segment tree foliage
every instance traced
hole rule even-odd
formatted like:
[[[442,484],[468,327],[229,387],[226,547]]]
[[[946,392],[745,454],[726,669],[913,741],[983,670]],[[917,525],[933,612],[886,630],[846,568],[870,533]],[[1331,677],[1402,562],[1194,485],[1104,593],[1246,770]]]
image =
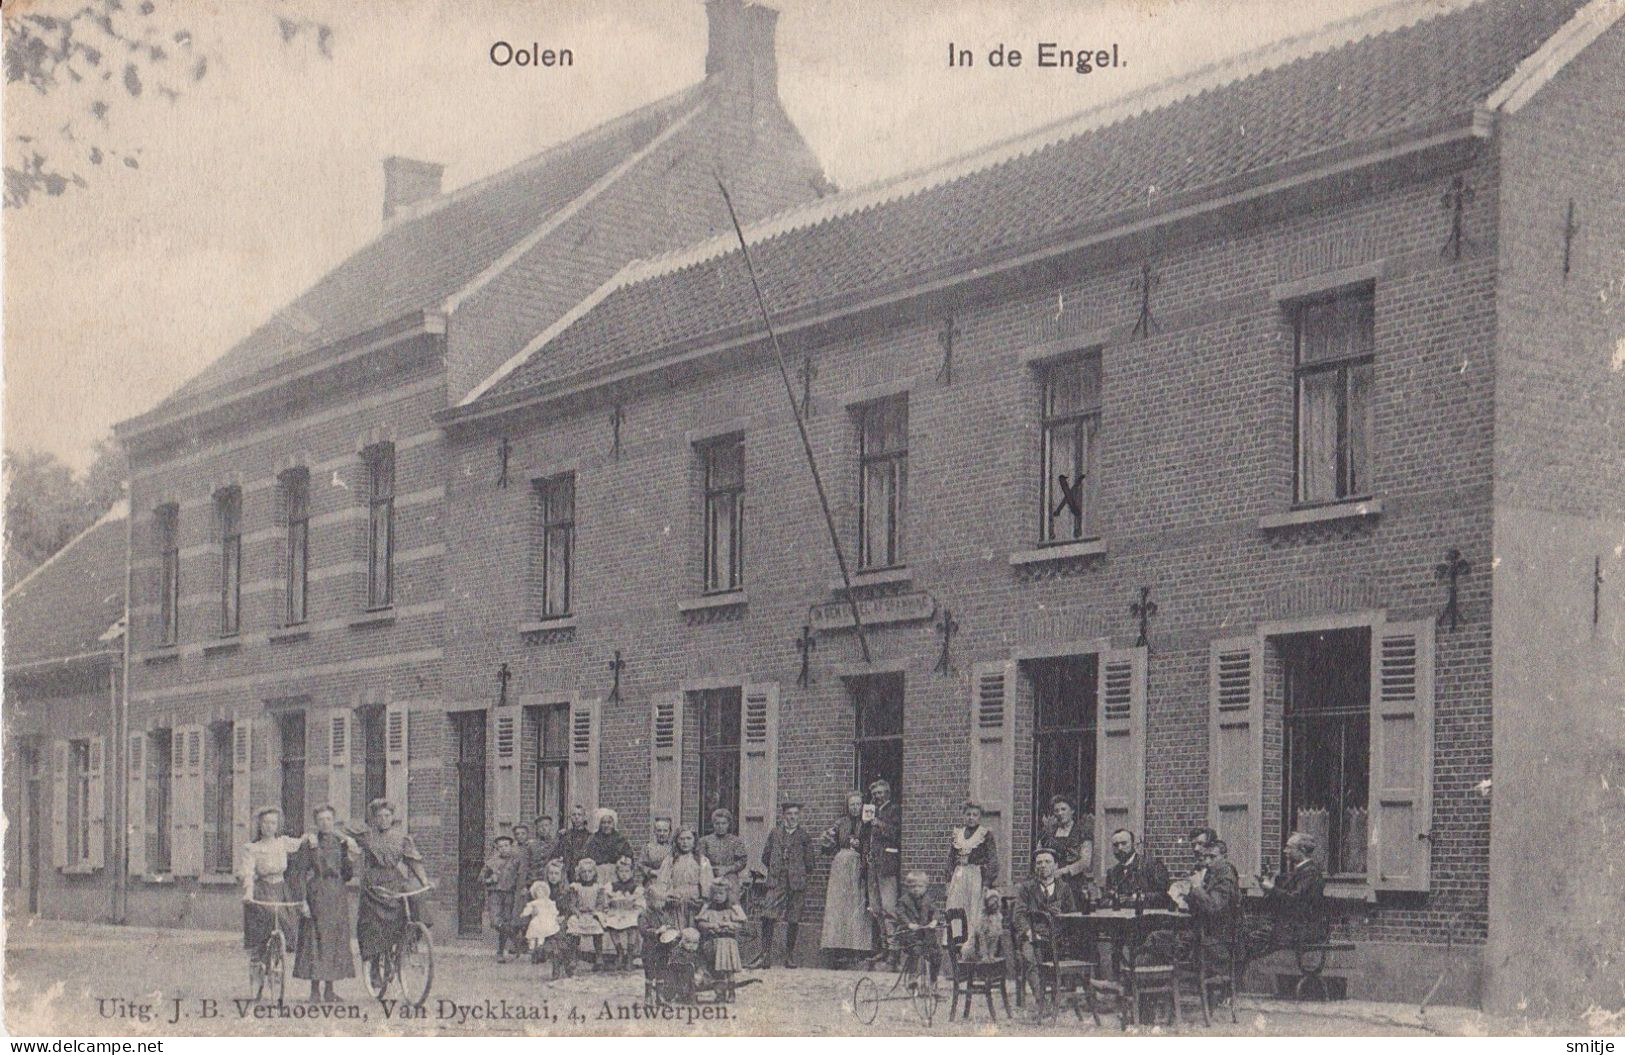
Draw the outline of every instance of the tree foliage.
[[[39,195],[58,196],[73,187],[87,187],[87,176],[110,166],[139,169],[141,147],[120,141],[113,122],[120,108],[174,100],[206,77],[211,67],[210,52],[188,21],[207,8],[187,8],[174,0],[71,0],[68,4],[32,3],[13,11],[9,6],[4,19],[3,68],[8,90],[28,89],[57,103],[42,127],[8,132],[5,144],[3,205],[16,209]],[[326,24],[272,10],[271,19],[283,44],[308,41],[323,58],[331,58],[332,29]]]
[[[100,518],[123,495],[125,468],[121,450],[107,439],[97,443],[95,458],[85,472],[77,476],[53,453],[30,450],[4,452],[5,507],[4,578],[7,589]]]

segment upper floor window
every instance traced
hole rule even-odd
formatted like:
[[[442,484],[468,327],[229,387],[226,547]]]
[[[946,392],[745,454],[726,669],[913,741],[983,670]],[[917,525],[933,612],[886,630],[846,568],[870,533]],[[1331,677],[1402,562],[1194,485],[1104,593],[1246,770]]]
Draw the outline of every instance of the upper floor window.
[[[908,407],[906,394],[871,402],[856,408],[859,437],[859,567],[865,569],[892,567],[903,563],[903,529],[907,490],[907,463]]]
[[[575,517],[575,477],[572,472],[536,482],[535,486],[540,522],[539,544],[541,559],[540,615],[543,619],[570,615],[572,600]]]
[[[1299,304],[1295,318],[1296,452],[1296,503],[1309,504],[1336,501],[1369,494],[1374,341],[1374,297],[1370,287]]]
[[[309,501],[309,472],[303,468],[295,468],[283,473],[280,480],[286,535],[285,599],[284,622],[289,625],[303,623],[307,617],[309,533],[310,506]]]
[[[385,608],[393,604],[393,565],[394,545],[393,518],[395,494],[395,450],[393,444],[381,443],[368,448],[363,455],[367,473],[368,522],[367,551],[367,604],[369,608]]]
[[[220,489],[214,498],[216,527],[220,543],[220,616],[219,633],[224,636],[238,634],[240,626],[242,542],[241,529],[241,489],[233,486]]]
[[[171,503],[157,508],[155,515],[155,529],[160,566],[159,585],[160,639],[163,644],[174,644],[178,639],[180,586],[178,505]]]
[[[704,589],[707,593],[737,590],[743,586],[743,567],[742,546],[744,523],[744,440],[736,435],[709,442],[701,448],[704,474],[704,512],[705,548]]]
[[[1101,354],[1094,352],[1049,363],[1042,368],[1041,430],[1042,434],[1042,499],[1041,542],[1063,542],[1095,537],[1099,534],[1097,520],[1099,489],[1098,455],[1102,394]]]

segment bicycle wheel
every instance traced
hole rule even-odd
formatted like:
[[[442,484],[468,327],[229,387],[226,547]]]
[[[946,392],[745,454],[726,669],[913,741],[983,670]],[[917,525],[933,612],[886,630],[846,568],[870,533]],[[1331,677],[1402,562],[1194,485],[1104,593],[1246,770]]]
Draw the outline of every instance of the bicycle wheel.
[[[863,1024],[872,1024],[877,1016],[881,1000],[878,987],[870,977],[866,975],[857,980],[854,987],[852,1001],[852,1010],[855,1017]]]
[[[395,976],[403,997],[412,1006],[421,1007],[428,997],[433,978],[433,952],[432,941],[428,928],[421,923],[414,922],[406,931],[399,945]]]
[[[365,986],[372,997],[382,1000],[393,977],[390,953],[386,951],[365,961],[363,973]]]
[[[940,999],[935,986],[931,979],[928,964],[922,956],[910,981],[911,997],[915,1011],[926,1025],[931,1025]]]
[[[265,950],[263,1000],[279,1004],[283,1001],[286,977],[286,943],[281,931],[276,931],[267,940]]]
[[[258,1001],[261,997],[265,984],[265,973],[263,961],[260,957],[251,953],[249,957],[249,991],[253,1000]]]

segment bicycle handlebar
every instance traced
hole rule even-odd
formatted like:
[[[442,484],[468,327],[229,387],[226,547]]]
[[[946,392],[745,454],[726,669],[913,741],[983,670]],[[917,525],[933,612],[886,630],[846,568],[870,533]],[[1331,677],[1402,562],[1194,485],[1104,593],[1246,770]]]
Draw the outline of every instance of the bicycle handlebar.
[[[425,893],[435,888],[436,884],[431,883],[417,890],[397,893],[397,892],[385,890],[379,890],[377,892],[387,896],[404,899]]]
[[[306,902],[277,902],[263,901],[251,898],[242,899],[247,903],[258,905],[263,907],[278,908],[297,908],[305,906]]]

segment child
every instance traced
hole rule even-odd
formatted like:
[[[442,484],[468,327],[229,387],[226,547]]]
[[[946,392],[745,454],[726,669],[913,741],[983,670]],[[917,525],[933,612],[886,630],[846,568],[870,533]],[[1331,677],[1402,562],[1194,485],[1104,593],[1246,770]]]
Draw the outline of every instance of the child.
[[[529,948],[534,956],[541,951],[548,939],[559,933],[560,925],[557,907],[554,901],[548,883],[542,880],[538,880],[529,887],[530,900],[521,912],[521,919],[528,919],[525,935]]]
[[[637,942],[640,916],[645,904],[644,890],[634,873],[631,856],[623,856],[615,863],[615,876],[605,893],[606,907],[600,914],[600,920],[611,940],[617,970],[630,969]]]
[[[898,950],[906,955],[923,956],[929,965],[931,981],[935,981],[938,973],[940,956],[937,938],[938,910],[928,894],[928,878],[922,870],[911,870],[904,877],[904,890],[899,896],[895,912],[895,926]]]
[[[573,890],[566,880],[562,858],[555,858],[547,862],[544,871],[544,882],[553,900],[558,929],[545,940],[543,949],[532,949],[532,963],[540,963],[544,956],[550,962],[552,979],[573,975],[574,965],[573,949],[576,939],[567,934],[566,929],[574,913]]]
[[[967,938],[962,953],[964,959],[983,963],[1007,961],[1009,957],[1009,940],[1002,911],[1002,897],[996,889],[988,889],[983,896],[983,911],[978,926]]]
[[[737,937],[741,925],[747,921],[743,908],[732,899],[731,883],[719,879],[712,885],[707,904],[696,916],[697,929],[708,946],[709,955],[705,957],[717,973],[731,973],[739,971],[742,967]]]
[[[675,939],[676,932],[673,927],[665,896],[652,888],[647,892],[644,908],[639,914],[637,927],[640,941],[642,962],[645,978],[646,998],[653,999],[659,979],[663,978],[668,962],[671,943],[662,941],[662,935],[668,935]]]
[[[565,931],[579,942],[574,952],[589,953],[595,971],[601,969],[602,938],[605,930],[599,914],[607,907],[607,889],[598,882],[597,864],[592,858],[582,857],[576,867],[576,881],[571,884],[573,910]]]
[[[504,835],[493,839],[493,850],[482,866],[480,879],[485,892],[485,908],[488,921],[497,934],[497,962],[502,963],[508,962],[508,948],[512,934],[514,904],[516,893],[515,844],[511,837]]]
[[[692,1004],[696,1002],[696,992],[706,981],[706,972],[700,950],[701,936],[695,928],[685,928],[679,932],[675,947],[670,954],[666,972],[673,1001],[680,1004]]]

